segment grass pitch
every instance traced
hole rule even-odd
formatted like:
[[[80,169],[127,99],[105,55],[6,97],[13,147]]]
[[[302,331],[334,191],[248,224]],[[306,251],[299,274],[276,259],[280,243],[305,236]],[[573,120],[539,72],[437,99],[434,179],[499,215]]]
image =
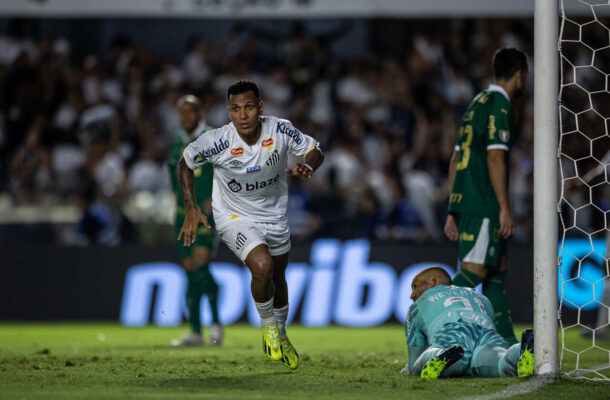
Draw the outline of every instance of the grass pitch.
[[[407,360],[403,326],[389,325],[372,328],[353,329],[341,327],[319,328],[289,327],[289,334],[301,356],[301,366],[294,372],[287,369],[279,362],[268,361],[261,350],[261,335],[259,329],[246,325],[227,326],[224,346],[220,348],[172,348],[166,345],[170,339],[183,335],[187,328],[126,328],[116,324],[24,324],[2,323],[0,327],[0,399],[227,399],[432,399],[437,400],[475,398],[490,400],[516,394],[515,398],[558,399],[563,398],[610,399],[610,383],[565,379],[543,385],[537,380],[466,378],[425,381],[398,373]],[[592,366],[608,362],[608,355],[601,352],[586,361]],[[592,342],[574,335],[570,338],[586,348]],[[610,348],[610,342],[605,342],[603,347]]]

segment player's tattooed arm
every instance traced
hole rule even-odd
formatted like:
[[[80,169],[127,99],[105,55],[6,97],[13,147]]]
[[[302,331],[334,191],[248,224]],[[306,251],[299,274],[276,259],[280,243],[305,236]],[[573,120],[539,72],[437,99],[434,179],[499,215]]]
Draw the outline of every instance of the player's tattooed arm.
[[[308,153],[305,157],[305,163],[296,163],[293,168],[287,168],[285,171],[290,174],[296,176],[302,176],[306,178],[311,178],[314,172],[322,163],[324,159],[324,155],[322,151],[317,147]]]
[[[206,217],[201,213],[197,207],[194,191],[194,173],[187,165],[183,157],[181,158],[178,164],[177,171],[179,179],[180,187],[184,201],[186,213],[183,225],[179,233],[178,240],[183,238],[184,246],[190,246],[195,240],[199,223],[203,223],[209,230],[211,227]]]

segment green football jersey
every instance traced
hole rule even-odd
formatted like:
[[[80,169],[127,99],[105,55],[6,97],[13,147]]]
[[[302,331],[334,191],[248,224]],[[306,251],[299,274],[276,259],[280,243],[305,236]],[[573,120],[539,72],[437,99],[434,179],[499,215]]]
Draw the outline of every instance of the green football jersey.
[[[214,128],[205,124],[201,124],[197,128],[193,137],[188,138],[184,130],[180,130],[174,135],[168,159],[168,163],[173,191],[175,194],[177,202],[177,214],[184,214],[184,202],[179,183],[179,179],[177,173],[177,166],[185,148],[189,143],[195,140],[203,133]],[[213,168],[211,164],[205,164],[194,170],[194,187],[195,197],[200,207],[206,201],[211,198],[213,181]]]
[[[455,148],[458,153],[458,159],[455,178],[450,197],[449,208],[449,213],[466,213],[485,217],[498,218],[499,205],[489,175],[487,160],[487,150],[501,149],[506,151],[505,155],[508,183],[508,172],[509,152],[514,132],[514,118],[512,105],[507,97],[500,91],[498,86],[493,85],[488,89],[478,94],[472,101],[463,117]]]

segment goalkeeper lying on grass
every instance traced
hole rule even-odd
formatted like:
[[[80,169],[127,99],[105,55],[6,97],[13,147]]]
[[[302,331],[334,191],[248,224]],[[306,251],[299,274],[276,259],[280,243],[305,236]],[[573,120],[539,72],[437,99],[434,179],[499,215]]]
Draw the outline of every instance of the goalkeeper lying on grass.
[[[525,377],[533,375],[534,365],[534,335],[532,329],[524,330],[521,343],[509,347],[506,341],[496,332],[493,321],[494,313],[490,302],[485,296],[470,288],[451,286],[451,277],[441,267],[431,267],[419,273],[413,280],[411,299],[415,301],[409,310],[405,332],[407,339],[409,360],[403,371],[413,375],[418,375],[425,379],[435,379],[440,377],[465,376],[500,377],[514,376]]]

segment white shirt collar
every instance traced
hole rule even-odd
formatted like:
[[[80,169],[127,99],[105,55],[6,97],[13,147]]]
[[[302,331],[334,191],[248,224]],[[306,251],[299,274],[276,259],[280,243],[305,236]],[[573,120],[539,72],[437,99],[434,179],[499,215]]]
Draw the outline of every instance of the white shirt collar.
[[[508,94],[504,88],[498,85],[494,84],[490,84],[488,88],[489,91],[493,91],[498,92],[504,95],[506,99],[510,101],[510,98]]]

